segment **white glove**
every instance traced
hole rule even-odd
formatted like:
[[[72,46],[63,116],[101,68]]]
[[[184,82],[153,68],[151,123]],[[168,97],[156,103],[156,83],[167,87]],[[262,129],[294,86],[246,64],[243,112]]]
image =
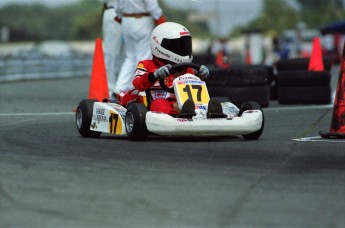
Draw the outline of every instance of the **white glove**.
[[[163,79],[169,76],[170,74],[170,69],[173,67],[169,64],[166,65],[161,67],[155,70],[153,74],[154,76],[154,78],[159,79]]]
[[[199,69],[197,77],[198,76],[200,77],[198,78],[204,79],[208,78],[210,75],[208,68],[204,65],[201,65]]]

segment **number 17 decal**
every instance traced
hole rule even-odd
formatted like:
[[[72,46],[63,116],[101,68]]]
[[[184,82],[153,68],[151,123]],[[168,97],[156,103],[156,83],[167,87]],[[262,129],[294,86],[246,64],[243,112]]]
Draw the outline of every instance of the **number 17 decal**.
[[[208,103],[209,99],[209,94],[208,96],[207,90],[205,84],[185,84],[183,85],[179,85],[178,88],[180,96],[180,97],[183,102],[188,99],[191,99],[197,103]]]
[[[122,122],[120,117],[119,119],[119,114],[115,113],[110,113],[109,123],[110,125],[110,133],[115,134],[122,134]]]

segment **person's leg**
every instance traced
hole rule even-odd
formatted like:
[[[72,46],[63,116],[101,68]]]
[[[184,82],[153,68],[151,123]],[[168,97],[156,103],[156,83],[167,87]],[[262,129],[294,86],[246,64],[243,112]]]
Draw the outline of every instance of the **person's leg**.
[[[122,25],[124,41],[125,55],[125,59],[120,71],[118,79],[115,86],[113,90],[114,93],[118,93],[121,91],[129,90],[134,88],[132,84],[132,80],[133,80],[136,67],[136,49],[135,40],[133,37],[133,33],[131,33],[131,28],[133,25],[130,20],[126,19],[122,19]]]
[[[137,25],[139,29],[140,27],[140,33],[139,31],[135,33],[134,38],[137,41],[135,42],[136,48],[135,47],[136,54],[136,62],[147,59],[152,59],[152,54],[150,46],[151,38],[151,34],[154,28],[154,24],[152,18],[150,17],[144,17],[137,20]]]
[[[102,30],[103,34],[103,43],[104,57],[106,69],[107,79],[109,88],[113,88],[115,85],[117,75],[115,74],[116,68],[116,62],[120,53],[122,44],[121,43],[121,25],[114,21],[115,14],[114,10],[109,9],[104,11],[103,18]]]
[[[150,111],[162,112],[170,115],[174,115],[178,114],[177,112],[172,106],[171,102],[163,98],[159,98],[152,101],[150,107]]]

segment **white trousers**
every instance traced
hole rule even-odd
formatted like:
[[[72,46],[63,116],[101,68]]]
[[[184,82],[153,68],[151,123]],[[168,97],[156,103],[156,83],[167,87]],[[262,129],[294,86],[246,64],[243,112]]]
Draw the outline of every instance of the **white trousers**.
[[[154,22],[152,17],[147,16],[139,18],[129,17],[122,17],[122,24],[123,34],[125,46],[125,59],[123,64],[116,84],[113,90],[114,93],[118,93],[121,91],[129,90],[134,88],[132,82],[137,64],[140,60],[152,59],[152,56],[150,46],[150,37],[151,33],[154,28]]]
[[[124,47],[122,35],[122,30],[121,26],[118,22],[114,21],[116,14],[114,9],[110,8],[105,10],[103,16],[102,30],[103,36],[103,46],[104,58],[106,69],[107,79],[110,92],[115,85],[117,80],[121,67],[124,60]]]

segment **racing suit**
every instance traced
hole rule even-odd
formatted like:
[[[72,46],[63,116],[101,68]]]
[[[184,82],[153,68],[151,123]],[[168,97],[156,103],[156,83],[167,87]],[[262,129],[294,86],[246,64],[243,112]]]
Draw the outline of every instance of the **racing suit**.
[[[151,93],[152,101],[150,105],[150,110],[153,111],[162,112],[171,115],[176,115],[180,112],[174,107],[176,102],[176,98],[174,94],[169,93],[162,89],[159,84],[159,80],[155,79],[153,74],[155,70],[167,64],[163,61],[155,57],[151,60],[144,60],[139,62],[136,69],[134,78],[132,83],[136,90],[140,91],[144,91],[151,88]],[[174,75],[169,75],[165,80],[165,84],[169,87],[171,86],[173,81],[175,77]],[[188,68],[184,73],[188,73],[195,74],[192,68]]]
[[[133,71],[137,63],[141,60],[151,58],[150,41],[150,37],[155,25],[160,23],[165,22],[165,18],[157,0],[118,0],[118,6],[116,7],[117,19],[122,24],[123,34],[125,45],[125,52],[126,56],[120,72],[118,80],[113,90],[114,93],[118,93],[121,91],[132,89]]]

